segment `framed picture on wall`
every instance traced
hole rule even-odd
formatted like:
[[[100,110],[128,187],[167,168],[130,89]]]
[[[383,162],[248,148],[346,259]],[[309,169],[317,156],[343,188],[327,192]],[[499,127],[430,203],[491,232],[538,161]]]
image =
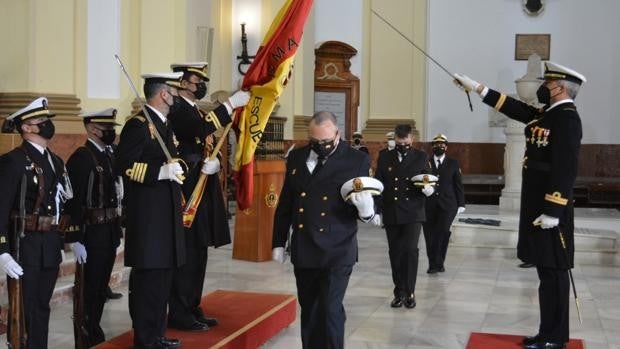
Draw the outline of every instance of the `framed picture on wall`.
[[[539,55],[542,60],[550,60],[550,34],[516,34],[515,41],[515,60],[527,60],[531,54],[535,53]]]

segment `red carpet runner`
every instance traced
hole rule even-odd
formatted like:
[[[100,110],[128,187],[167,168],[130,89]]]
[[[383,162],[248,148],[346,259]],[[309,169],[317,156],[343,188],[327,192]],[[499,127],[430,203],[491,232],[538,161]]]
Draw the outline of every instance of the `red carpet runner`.
[[[510,335],[472,332],[469,339],[466,349],[522,349],[522,344],[523,336]],[[566,348],[569,349],[583,349],[585,348],[583,340],[577,339],[571,339]]]
[[[207,332],[195,333],[185,332],[169,329],[165,336],[181,339],[183,349],[224,348],[237,349],[242,348],[247,349],[259,347],[283,329],[289,326],[296,319],[296,297],[289,295],[241,292],[217,290],[203,297],[201,305],[206,315],[219,319],[219,325],[212,328]],[[96,349],[131,349],[133,344],[133,335],[131,330],[121,335],[97,346]]]

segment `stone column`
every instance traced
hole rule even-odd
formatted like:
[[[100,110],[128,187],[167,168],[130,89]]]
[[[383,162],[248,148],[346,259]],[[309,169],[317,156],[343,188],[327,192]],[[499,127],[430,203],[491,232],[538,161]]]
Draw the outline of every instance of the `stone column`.
[[[516,121],[509,119],[504,130],[506,137],[506,142],[504,158],[504,176],[505,186],[502,190],[499,202],[500,210],[511,211],[518,211],[520,207],[520,199],[522,175],[522,162],[525,146],[525,140],[523,130],[524,125]]]

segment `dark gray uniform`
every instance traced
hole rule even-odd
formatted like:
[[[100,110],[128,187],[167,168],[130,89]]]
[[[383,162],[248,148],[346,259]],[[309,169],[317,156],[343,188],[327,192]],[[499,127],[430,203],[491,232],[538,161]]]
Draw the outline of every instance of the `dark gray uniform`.
[[[146,346],[158,341],[164,336],[166,325],[167,304],[170,294],[174,269],[184,264],[186,255],[185,236],[182,224],[182,198],[181,187],[178,183],[168,180],[158,181],[160,167],[167,162],[165,155],[155,137],[153,132],[159,132],[172,156],[176,156],[172,130],[168,128],[150,107],[146,105],[154,124],[150,124],[142,115],[134,116],[126,122],[121,134],[117,152],[117,173],[126,179],[125,195],[126,205],[125,265],[132,267],[129,283],[129,308],[134,330],[134,346]]]
[[[357,208],[341,199],[340,189],[345,182],[358,176],[368,176],[370,165],[370,159],[368,155],[352,148],[341,140],[334,153],[327,158],[322,167],[309,172],[306,162],[310,153],[309,145],[304,147],[291,151],[287,160],[285,179],[274,220],[273,247],[284,247],[291,226],[293,230],[291,241],[291,260],[294,266],[299,301],[301,308],[301,331],[303,348],[343,348],[344,334],[345,311],[342,303],[352,269],[358,258],[357,233]]]
[[[28,339],[27,348],[46,348],[48,340],[48,328],[50,312],[50,302],[58,274],[63,244],[61,231],[64,227],[52,223],[54,216],[58,213],[55,200],[58,182],[63,181],[64,165],[63,161],[47,149],[45,155],[25,140],[21,145],[0,158],[0,230],[0,253],[9,252],[9,241],[15,238],[16,221],[12,218],[19,214],[20,197],[22,177],[26,176],[25,210],[27,217],[24,237],[20,238],[20,258],[16,261],[23,267],[22,285],[25,322]],[[53,165],[53,169],[48,158],[48,153]],[[62,201],[58,208],[62,212]]]
[[[525,128],[526,150],[523,164],[519,232],[519,236],[517,249],[519,258],[524,262],[536,265],[540,281],[539,296],[541,319],[539,333],[541,341],[564,343],[569,340],[569,293],[570,289],[568,269],[573,267],[574,249],[574,239],[573,188],[577,174],[579,150],[582,136],[581,120],[574,104],[570,101],[556,105],[553,109],[541,111],[519,101],[493,90],[489,90],[483,101],[511,118],[526,124]],[[542,213],[559,219],[559,230],[564,234],[567,246],[567,255],[564,253],[557,229],[543,229],[531,223]]]

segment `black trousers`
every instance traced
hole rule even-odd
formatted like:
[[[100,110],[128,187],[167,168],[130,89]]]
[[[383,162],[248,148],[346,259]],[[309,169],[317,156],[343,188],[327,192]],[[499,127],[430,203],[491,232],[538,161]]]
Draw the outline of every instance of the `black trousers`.
[[[105,336],[100,324],[104,306],[107,299],[107,290],[116,256],[116,246],[113,235],[116,234],[116,227],[111,224],[100,224],[102,225],[89,226],[86,234],[89,235],[86,240],[87,262],[85,265],[85,272],[84,279],[85,283],[84,292],[85,308],[87,319],[88,343],[92,346],[105,341]]]
[[[152,269],[132,268],[129,281],[129,310],[132,321],[132,326],[134,330],[134,346],[147,346],[157,342],[160,338],[164,337],[166,326],[167,303],[169,298],[173,275],[173,268],[159,269]]]
[[[545,341],[562,344],[568,342],[569,338],[569,305],[570,283],[568,274],[568,270],[560,269],[548,268],[537,266],[537,272],[540,280],[539,289],[540,322],[539,333],[540,338]]]
[[[427,256],[429,261],[429,269],[438,269],[444,266],[445,258],[446,258],[449,241],[451,234],[450,227],[456,215],[457,210],[446,210],[442,208],[435,202],[427,200],[426,221],[423,225]]]
[[[187,327],[196,322],[198,317],[204,316],[200,304],[201,301],[208,257],[208,248],[199,244],[195,236],[196,232],[191,230],[186,230],[186,264],[175,270],[169,304],[168,323],[175,327]]]
[[[298,298],[301,309],[301,331],[303,349],[340,349],[344,347],[344,327],[346,316],[343,304],[343,300],[352,270],[352,266],[340,266],[336,267],[315,269],[299,268],[294,269],[296,279]]]
[[[394,286],[394,297],[405,297],[414,294],[417,277],[419,250],[418,245],[422,224],[419,222],[396,225],[385,225],[389,249],[389,254]]]
[[[48,348],[48,338],[50,311],[50,302],[58,275],[59,271],[59,267],[51,267],[47,268],[38,266],[23,265],[22,286],[22,291],[26,332],[27,334],[27,344],[26,348],[33,349]]]

